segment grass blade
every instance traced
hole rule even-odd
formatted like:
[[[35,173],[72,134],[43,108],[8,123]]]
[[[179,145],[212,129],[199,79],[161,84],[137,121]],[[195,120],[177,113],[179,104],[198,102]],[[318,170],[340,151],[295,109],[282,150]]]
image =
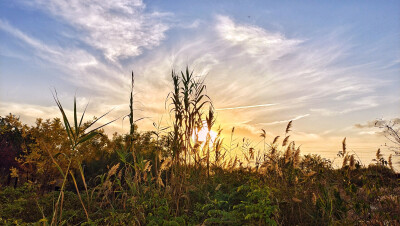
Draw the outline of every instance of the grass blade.
[[[78,138],[79,136],[79,131],[77,118],[77,114],[76,101],[76,96],[74,96],[74,117],[75,133]]]

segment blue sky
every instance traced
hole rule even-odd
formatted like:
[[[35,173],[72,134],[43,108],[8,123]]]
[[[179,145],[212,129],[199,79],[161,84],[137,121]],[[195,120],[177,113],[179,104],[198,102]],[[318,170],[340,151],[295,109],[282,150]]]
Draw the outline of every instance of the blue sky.
[[[166,125],[169,121],[164,108],[165,98],[171,88],[170,73],[172,68],[179,70],[188,65],[200,76],[205,76],[209,94],[218,110],[219,124],[228,132],[233,125],[237,128],[238,136],[249,136],[257,142],[259,130],[266,129],[270,138],[280,134],[288,121],[294,120],[293,137],[309,151],[334,156],[346,135],[349,147],[366,155],[375,151],[384,141],[374,128],[353,126],[357,124],[366,125],[370,121],[380,118],[391,119],[400,115],[400,1],[394,1],[222,1],[136,1],[114,0],[110,1],[16,0],[5,0],[0,2],[0,115],[12,113],[20,116],[24,122],[33,123],[35,118],[60,117],[49,90],[56,87],[65,106],[71,110],[73,95],[77,94],[79,103],[83,106],[90,98],[89,112],[94,116],[116,107],[110,118],[125,114],[127,109],[130,71],[134,70],[136,77],[137,117],[145,115],[157,122],[162,116]],[[125,131],[121,121],[109,127],[109,131]],[[152,120],[146,120],[138,126],[143,129],[151,129]]]

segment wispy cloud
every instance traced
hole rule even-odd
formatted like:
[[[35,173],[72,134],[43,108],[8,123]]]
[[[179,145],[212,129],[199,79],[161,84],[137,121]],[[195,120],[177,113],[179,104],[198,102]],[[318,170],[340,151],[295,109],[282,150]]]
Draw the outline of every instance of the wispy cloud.
[[[396,54],[398,29],[365,38],[379,22],[369,26],[369,20],[358,21],[364,26],[353,27],[349,24],[336,23],[332,20],[320,27],[299,15],[299,21],[289,21],[275,16],[274,7],[266,14],[261,15],[257,9],[254,17],[246,18],[239,14],[211,15],[216,12],[239,12],[218,8],[200,7],[194,11],[186,10],[184,5],[173,7],[155,2],[136,0],[19,0],[3,5],[16,12],[8,11],[0,18],[0,35],[5,37],[0,44],[0,53],[5,62],[12,62],[0,75],[7,82],[20,85],[19,89],[1,82],[1,89],[0,114],[14,113],[21,116],[22,120],[33,122],[36,117],[46,118],[60,116],[51,99],[51,92],[36,89],[54,85],[59,91],[61,100],[70,115],[73,93],[77,88],[78,104],[85,103],[91,97],[90,113],[98,115],[114,107],[120,106],[110,115],[110,119],[126,114],[131,70],[135,72],[135,117],[150,116],[151,120],[139,121],[140,130],[153,129],[151,121],[162,117],[168,123],[168,103],[165,104],[167,94],[172,89],[171,69],[179,70],[189,65],[195,75],[205,79],[207,91],[217,109],[217,122],[228,134],[232,126],[236,127],[235,134],[241,137],[250,136],[257,141],[262,128],[267,131],[269,138],[282,134],[287,122],[294,120],[291,138],[318,152],[322,150],[339,150],[344,136],[348,137],[349,147],[355,143],[366,148],[366,143],[378,145],[380,141],[369,139],[375,130],[367,120],[383,116],[397,117],[399,100],[399,58]],[[10,90],[23,96],[35,91],[35,97],[26,100],[11,94]],[[30,18],[35,17],[35,21],[23,20],[15,21],[20,15]],[[22,62],[30,65],[21,70],[15,62]],[[122,126],[119,122],[111,125],[119,130]],[[177,13],[166,12],[168,8],[177,9]],[[285,12],[293,12],[291,7],[285,7]],[[361,120],[362,124],[354,125],[354,120]],[[63,87],[69,89],[62,94]],[[346,18],[354,18],[350,13]]]
[[[65,46],[54,46],[25,33],[4,21],[0,21],[0,28],[33,48],[37,56],[72,77],[67,79],[78,86],[97,90],[101,95],[101,102],[117,104],[127,103],[124,97],[129,91],[128,79],[122,74],[128,74],[131,69],[126,66],[133,67],[136,77],[136,99],[141,101],[135,105],[142,111],[137,111],[137,118],[143,115],[155,117],[165,112],[165,98],[171,87],[170,77],[171,69],[179,70],[186,65],[190,65],[197,75],[206,77],[207,91],[216,106],[225,106],[216,109],[221,126],[237,124],[244,130],[257,135],[262,127],[272,132],[279,132],[283,123],[308,117],[312,114],[313,118],[329,116],[335,117],[357,111],[364,111],[378,107],[392,99],[387,96],[381,99],[376,92],[381,88],[387,86],[388,80],[377,78],[373,73],[377,66],[374,62],[362,62],[344,63],[351,57],[352,43],[343,39],[334,31],[315,37],[289,35],[279,30],[269,30],[256,24],[244,23],[226,15],[217,15],[212,21],[190,22],[178,25],[173,39],[163,42],[167,31],[172,25],[168,22],[172,14],[154,11],[150,12],[142,1],[96,1],[92,4],[75,0],[71,1],[55,0],[34,0],[31,4],[61,21],[72,26],[77,31],[71,38],[82,41],[89,47]],[[333,134],[338,128],[316,124],[311,135],[301,135],[310,139],[319,139],[313,131],[331,130]],[[105,105],[96,106],[96,111],[100,111]],[[156,48],[156,51],[144,51]],[[147,129],[152,127],[141,127]]]
[[[43,52],[56,55],[62,55],[62,53],[49,47],[38,40],[35,39],[29,36],[18,29],[9,24],[8,22],[1,19],[0,20],[0,29],[10,34],[26,43],[36,49],[42,52]]]
[[[257,124],[266,125],[272,125],[276,124],[287,123],[291,121],[295,121],[306,117],[310,116],[310,114],[303,114],[305,115],[300,115],[293,118],[292,119],[282,120],[271,122],[263,123],[259,123]]]
[[[380,105],[378,100],[379,98],[375,96],[366,96],[364,97],[358,97],[360,98],[354,100],[352,99],[349,101],[345,102],[341,102],[340,106],[330,106],[330,110],[329,108],[311,108],[310,111],[320,114],[324,116],[334,116],[341,115],[353,112],[360,111],[377,107]],[[381,103],[385,102],[386,103],[391,102],[389,97],[383,101],[381,101]]]
[[[72,42],[67,42],[62,45],[57,43],[49,43],[29,33],[15,27],[7,21],[0,19],[0,29],[15,37],[14,42],[21,42],[27,50],[34,54],[26,54],[30,60],[38,59],[43,68],[54,68],[57,72],[57,77],[67,81],[77,87],[82,88],[88,92],[94,94],[93,102],[112,103],[117,106],[126,103],[125,94],[129,93],[129,80],[128,75],[131,69],[132,59],[141,54],[146,50],[159,46],[165,37],[165,33],[169,28],[169,19],[173,14],[145,9],[146,5],[141,1],[130,1],[120,0],[84,2],[75,0],[71,1],[57,0],[36,0],[32,1],[21,1],[24,5],[43,12],[60,23],[68,24],[72,29],[67,35]],[[147,105],[138,107],[143,111],[138,111],[138,115],[157,114],[164,110]],[[102,104],[98,104],[96,109],[101,111]],[[158,101],[164,98],[154,95]],[[129,68],[124,64],[129,61]],[[153,81],[152,88],[157,83]],[[37,117],[43,117],[39,113]]]
[[[227,106],[217,108],[219,120],[222,125],[230,125],[246,121],[246,130],[254,132],[259,130],[264,126],[275,127],[292,119],[297,120],[310,115],[301,113],[312,111],[314,117],[343,115],[355,111],[361,111],[378,107],[383,103],[376,94],[376,90],[387,85],[387,81],[368,76],[376,65],[363,63],[357,64],[340,64],[339,62],[347,60],[353,44],[340,39],[340,34],[334,31],[315,38],[289,37],[280,31],[271,31],[253,24],[239,23],[229,16],[217,15],[214,21],[214,28],[209,29],[200,23],[196,29],[201,30],[201,34],[195,32],[191,35],[186,33],[178,35],[179,42],[172,42],[168,47],[163,46],[151,54],[146,55],[139,60],[135,62],[135,70],[140,76],[137,87],[145,87],[138,96],[144,103],[162,111],[165,99],[150,95],[143,95],[152,88],[159,90],[160,96],[167,95],[170,85],[170,68],[180,69],[183,65],[191,65],[197,75],[206,77],[208,93],[212,98],[215,106]],[[266,103],[264,102],[280,103],[266,106],[250,105],[248,103]],[[263,124],[266,118],[271,120],[271,124]],[[338,128],[318,128],[325,130]],[[290,119],[293,115],[299,116]]]
[[[218,22],[216,26],[217,33],[225,40],[229,41],[233,46],[238,46],[249,54],[254,55],[259,55],[264,56],[273,57],[277,59],[286,54],[294,47],[301,42],[300,40],[288,39],[282,34],[277,32],[273,33],[259,27],[246,24],[236,24],[230,17],[220,15],[216,17]]]
[[[94,0],[89,2],[77,0],[33,0],[35,1],[25,3],[49,13],[53,16],[60,19],[65,23],[72,25],[77,30],[76,37],[87,44],[102,51],[107,59],[115,62],[120,59],[140,55],[145,48],[152,48],[159,45],[161,41],[165,38],[165,33],[170,27],[164,22],[165,18],[171,15],[170,13],[156,12],[146,12],[146,5],[140,0],[110,0],[106,1],[100,0]]]
[[[109,92],[120,92],[120,88],[118,88],[117,84],[122,82],[121,77],[116,76],[119,72],[116,68],[110,67],[98,60],[95,56],[84,49],[69,46],[65,47],[55,46],[49,45],[25,33],[9,24],[7,21],[0,20],[0,29],[8,33],[21,41],[31,49],[33,49],[35,56],[43,60],[45,65],[49,67],[55,67],[60,71],[64,72],[64,79],[74,83],[79,86],[94,90],[105,90]]]
[[[394,118],[389,120],[381,119],[377,119],[370,121],[366,122],[365,124],[361,124],[359,123],[354,125],[354,128],[360,129],[369,128],[378,128],[382,126],[386,123],[391,124],[400,124],[400,118]]]
[[[378,132],[374,131],[362,131],[358,133],[361,135],[374,135]]]
[[[37,118],[47,119],[60,118],[61,114],[57,106],[44,106],[40,105],[19,103],[5,102],[0,102],[0,111],[2,115],[10,113],[14,114],[18,117],[22,118],[23,123],[34,124]],[[95,116],[100,116],[96,112],[100,112],[105,113],[105,108],[110,110],[109,106],[102,105],[102,110],[89,106],[90,111],[85,113],[84,120],[91,120]],[[121,112],[116,111],[99,120],[98,124],[104,124],[108,122],[121,116]],[[112,128],[114,130],[118,131],[122,131],[122,126],[118,123],[121,121],[118,121],[108,126],[108,129]],[[64,109],[67,117],[73,116],[73,111],[68,109]],[[83,110],[85,106],[82,106],[81,109]],[[74,120],[71,117],[70,120]],[[80,113],[79,110],[78,108],[78,113]],[[82,103],[81,101],[77,103]]]
[[[230,107],[224,108],[220,108],[216,109],[217,111],[230,110],[241,109],[256,108],[263,107],[274,106],[278,104],[261,104],[259,105],[254,105],[242,106]]]

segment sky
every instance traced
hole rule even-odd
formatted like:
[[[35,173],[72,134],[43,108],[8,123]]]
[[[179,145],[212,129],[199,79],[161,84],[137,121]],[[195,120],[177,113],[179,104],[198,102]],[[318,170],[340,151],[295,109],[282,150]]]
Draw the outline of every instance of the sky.
[[[400,1],[187,1],[93,0],[89,1],[69,0],[2,0],[0,4],[0,115],[14,114],[19,116],[24,123],[33,124],[36,118],[61,117],[50,91],[55,88],[63,105],[71,116],[74,94],[81,110],[89,102],[88,119],[114,109],[104,122],[128,113],[131,72],[135,73],[135,117],[149,117],[137,123],[140,130],[151,130],[153,122],[170,125],[170,117],[165,107],[166,97],[172,89],[171,70],[181,71],[188,65],[196,76],[205,78],[208,93],[217,111],[217,123],[223,130],[226,138],[234,126],[236,138],[249,137],[255,145],[259,143],[261,129],[267,130],[267,141],[272,141],[275,136],[283,135],[287,123],[293,119],[292,139],[302,146],[302,153],[316,153],[332,159],[341,148],[341,141],[346,137],[349,150],[356,152],[366,164],[386,140],[370,122],[377,119],[392,119],[400,117]],[[119,120],[107,128],[108,132],[124,132],[129,129],[127,121]]]

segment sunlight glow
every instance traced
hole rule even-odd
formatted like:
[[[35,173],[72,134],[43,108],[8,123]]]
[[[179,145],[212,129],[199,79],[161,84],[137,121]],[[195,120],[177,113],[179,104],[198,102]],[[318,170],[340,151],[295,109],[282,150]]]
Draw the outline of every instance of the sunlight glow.
[[[218,135],[218,133],[212,130],[210,130],[209,132],[208,127],[206,122],[203,122],[203,126],[197,133],[198,137],[198,141],[205,143],[207,139],[208,133],[210,134],[210,145],[212,145],[216,139]],[[195,141],[196,135],[195,131],[192,136],[193,141]]]

